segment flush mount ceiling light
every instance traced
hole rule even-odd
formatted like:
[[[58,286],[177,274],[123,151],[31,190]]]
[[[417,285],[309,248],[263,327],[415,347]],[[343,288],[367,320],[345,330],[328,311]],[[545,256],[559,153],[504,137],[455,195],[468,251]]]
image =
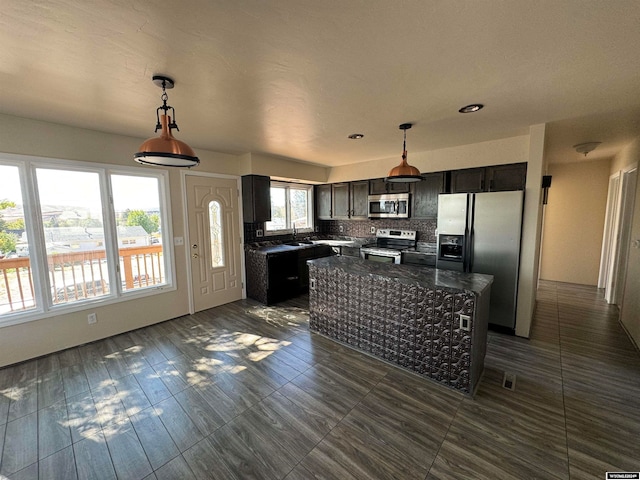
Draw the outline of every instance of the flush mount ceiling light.
[[[161,98],[164,104],[156,109],[157,121],[155,131],[161,130],[161,136],[147,139],[141,146],[139,152],[134,155],[134,160],[139,163],[149,165],[171,167],[189,167],[197,166],[200,162],[193,149],[183,142],[174,138],[170,130],[175,129],[179,131],[175,118],[175,109],[167,104],[168,97],[166,90],[174,87],[174,81],[169,77],[158,75],[153,75],[152,80],[157,86],[161,87],[163,92]],[[173,119],[168,113],[169,109],[173,116]],[[160,114],[161,109],[164,113]]]
[[[573,147],[576,151],[576,152],[584,154],[586,158],[587,154],[596,149],[602,142],[586,142],[579,144],[573,145]]]
[[[422,180],[420,172],[417,168],[412,166],[407,163],[406,138],[406,131],[412,127],[411,123],[400,124],[399,129],[404,130],[404,137],[402,159],[401,163],[390,171],[388,175],[385,179],[386,182],[417,182]]]
[[[362,139],[364,136],[364,134],[358,133],[353,133],[355,134],[351,134],[347,137],[350,139]]]
[[[483,104],[470,104],[459,109],[458,111],[461,113],[473,113],[478,111],[482,109],[484,106]]]

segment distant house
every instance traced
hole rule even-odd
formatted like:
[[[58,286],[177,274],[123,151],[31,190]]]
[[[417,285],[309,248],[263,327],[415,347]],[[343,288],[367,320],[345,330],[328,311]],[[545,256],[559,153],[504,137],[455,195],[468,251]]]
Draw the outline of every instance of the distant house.
[[[50,254],[57,253],[64,253],[97,250],[104,249],[104,233],[102,228],[88,227],[53,227],[44,229],[44,233],[47,252]],[[140,226],[117,226],[118,247],[123,248],[137,246],[146,246],[151,244],[151,236]],[[26,233],[23,233],[21,243],[28,244]]]

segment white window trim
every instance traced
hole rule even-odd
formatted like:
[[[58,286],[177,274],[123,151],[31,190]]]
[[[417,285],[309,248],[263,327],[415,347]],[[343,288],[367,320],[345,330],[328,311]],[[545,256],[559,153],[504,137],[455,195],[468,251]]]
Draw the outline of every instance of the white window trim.
[[[20,324],[122,302],[176,290],[175,265],[175,254],[171,236],[172,224],[169,190],[169,171],[162,169],[150,169],[143,167],[125,166],[24,155],[0,153],[0,164],[19,167],[24,206],[26,232],[36,252],[30,252],[31,267],[35,285],[40,285],[34,292],[36,308],[4,314],[0,318],[0,328],[12,325]],[[64,304],[54,305],[46,294],[50,289],[49,275],[43,255],[46,251],[42,221],[42,216],[37,194],[37,181],[35,173],[36,168],[44,168],[96,172],[99,176],[105,234],[105,248],[107,257],[108,276],[110,283],[115,285],[108,295]],[[166,282],[164,285],[124,291],[121,286],[121,272],[117,271],[119,267],[115,217],[110,179],[111,174],[158,178],[162,229],[161,233]]]
[[[289,225],[291,221],[290,219],[289,198],[289,189],[294,188],[302,190],[307,190],[307,218],[310,219],[311,226],[306,228],[296,228],[296,233],[310,233],[314,232],[314,194],[313,185],[289,182],[270,181],[270,187],[278,187],[286,189],[285,197],[286,213],[286,224]],[[264,236],[272,236],[293,234],[293,227],[276,230],[268,230],[265,222]]]

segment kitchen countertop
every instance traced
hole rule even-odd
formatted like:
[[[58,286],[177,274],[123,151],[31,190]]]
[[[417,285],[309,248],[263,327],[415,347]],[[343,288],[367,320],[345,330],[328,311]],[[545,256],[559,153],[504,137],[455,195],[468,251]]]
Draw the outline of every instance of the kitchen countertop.
[[[253,250],[261,254],[267,255],[269,254],[301,250],[317,247],[317,244],[311,243],[304,243],[300,242],[296,245],[291,245],[286,243],[264,246],[259,247],[254,249]]]
[[[493,275],[466,273],[427,267],[416,267],[408,265],[401,265],[375,262],[352,257],[338,256],[332,256],[307,261],[310,264],[322,268],[342,269],[352,274],[361,275],[376,275],[393,278],[403,283],[416,283],[423,286],[434,288],[448,288],[481,294],[493,283]]]
[[[366,238],[360,239],[332,239],[321,239],[299,240],[284,242],[271,242],[267,241],[259,244],[253,244],[246,247],[256,252],[264,255],[312,248],[318,245],[323,245],[358,248],[367,243],[371,242],[371,239]]]

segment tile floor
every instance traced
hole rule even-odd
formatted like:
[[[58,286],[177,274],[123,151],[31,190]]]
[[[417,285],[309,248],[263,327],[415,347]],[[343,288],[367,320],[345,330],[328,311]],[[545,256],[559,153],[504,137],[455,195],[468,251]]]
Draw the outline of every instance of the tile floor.
[[[293,480],[312,479],[605,479],[605,471],[640,471],[640,357],[618,323],[616,309],[603,303],[602,294],[592,287],[544,282],[538,293],[537,312],[530,340],[490,333],[485,375],[474,399],[365,356],[308,332],[305,297],[273,307],[242,301],[5,368],[0,370],[0,479],[282,479]],[[500,387],[504,370],[517,375],[514,392]]]

